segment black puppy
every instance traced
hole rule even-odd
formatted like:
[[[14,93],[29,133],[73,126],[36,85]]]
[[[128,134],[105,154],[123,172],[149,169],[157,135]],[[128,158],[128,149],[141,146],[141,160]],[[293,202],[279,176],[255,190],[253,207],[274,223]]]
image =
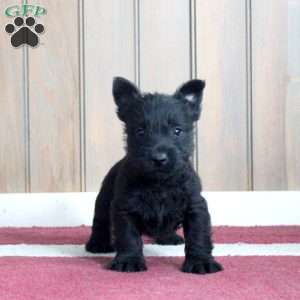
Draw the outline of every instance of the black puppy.
[[[118,116],[125,124],[125,131],[127,139],[127,155],[111,169],[105,178],[99,194],[96,200],[96,204],[91,237],[86,246],[87,251],[94,252],[111,252],[116,250],[117,254],[110,265],[110,269],[118,271],[133,272],[146,270],[141,234],[144,233],[155,238],[157,243],[173,245],[183,243],[183,239],[174,232],[183,224],[185,240],[185,260],[182,267],[182,271],[190,273],[212,273],[222,270],[222,266],[212,258],[212,249],[210,217],[205,199],[201,195],[201,185],[199,177],[193,168],[190,159],[193,149],[193,124],[199,119],[203,90],[205,86],[204,80],[192,80],[182,85],[173,95],[155,94],[142,94],[136,86],[124,78],[115,78],[113,84],[113,95],[118,108]]]

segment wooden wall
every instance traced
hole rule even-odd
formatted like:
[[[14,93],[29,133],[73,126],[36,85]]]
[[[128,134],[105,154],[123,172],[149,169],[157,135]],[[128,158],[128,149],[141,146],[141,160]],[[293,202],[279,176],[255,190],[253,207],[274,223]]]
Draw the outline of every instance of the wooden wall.
[[[300,1],[294,0],[282,0],[272,1],[272,9],[270,9],[270,1],[266,0],[261,1],[255,0],[252,5],[252,41],[252,70],[253,136],[253,180],[254,188],[260,190],[268,188],[277,190],[288,189],[299,189],[300,185],[300,55],[300,29],[299,25],[300,19]]]
[[[173,92],[182,82],[194,77],[205,79],[207,84],[201,121],[195,131],[196,150],[193,160],[201,176],[205,190],[291,190],[300,188],[300,2],[296,0],[144,0],[51,0],[27,1],[31,4],[38,4],[47,8],[47,15],[38,19],[45,27],[45,33],[40,36],[41,42],[37,48],[22,46],[16,49],[10,45],[9,38],[3,27],[14,19],[4,16],[5,7],[12,5],[11,0],[1,0],[0,8],[0,192],[50,192],[97,191],[108,168],[124,154],[122,127],[115,114],[115,108],[111,94],[112,77],[117,75],[129,78],[146,91]]]

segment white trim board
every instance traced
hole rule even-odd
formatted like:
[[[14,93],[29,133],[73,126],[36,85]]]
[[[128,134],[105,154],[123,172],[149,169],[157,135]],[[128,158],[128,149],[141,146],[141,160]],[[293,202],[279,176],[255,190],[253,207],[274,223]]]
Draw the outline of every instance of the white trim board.
[[[22,244],[20,245],[0,245],[0,257],[7,256],[38,257],[110,257],[114,256],[114,253],[103,254],[92,254],[85,251],[84,245],[28,245]],[[292,243],[294,244],[254,244],[236,243],[234,244],[216,244],[213,251],[213,256],[300,256],[300,244]],[[184,245],[172,246],[164,246],[152,244],[148,244],[144,246],[144,255],[148,257],[184,257]]]
[[[42,193],[20,194],[0,194],[0,227],[25,227],[38,226],[53,227],[68,226],[91,225],[93,215],[96,193],[88,192],[90,193]],[[207,199],[213,225],[241,226],[296,225],[300,225],[300,192],[206,192],[202,194]]]

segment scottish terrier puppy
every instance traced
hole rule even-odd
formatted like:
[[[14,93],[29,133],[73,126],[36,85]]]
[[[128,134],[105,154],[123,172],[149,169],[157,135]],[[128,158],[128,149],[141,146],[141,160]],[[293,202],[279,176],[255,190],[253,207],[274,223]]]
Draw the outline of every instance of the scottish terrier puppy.
[[[86,245],[86,250],[90,252],[109,252],[116,251],[116,255],[109,266],[111,270],[126,272],[135,272],[147,270],[143,253],[143,243],[141,235],[146,234],[154,238],[158,244],[173,245],[184,243],[183,238],[176,234],[176,230],[183,224],[185,243],[185,260],[182,267],[182,272],[203,274],[221,271],[223,267],[212,257],[211,223],[206,201],[201,195],[201,185],[200,180],[190,161],[193,149],[193,125],[199,119],[203,90],[206,82],[199,80],[192,80],[184,84],[172,95],[143,93],[131,82],[123,78],[118,77],[113,80],[113,94],[117,107],[117,113],[120,120],[125,123],[126,145],[126,156],[113,166],[106,176],[96,202],[91,236]]]

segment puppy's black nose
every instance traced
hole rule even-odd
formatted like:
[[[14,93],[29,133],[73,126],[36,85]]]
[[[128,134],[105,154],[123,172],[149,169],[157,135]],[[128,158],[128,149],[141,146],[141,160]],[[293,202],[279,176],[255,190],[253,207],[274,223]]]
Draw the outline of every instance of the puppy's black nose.
[[[168,157],[166,153],[164,152],[159,152],[152,155],[152,161],[158,166],[163,166],[167,164],[168,162]]]

